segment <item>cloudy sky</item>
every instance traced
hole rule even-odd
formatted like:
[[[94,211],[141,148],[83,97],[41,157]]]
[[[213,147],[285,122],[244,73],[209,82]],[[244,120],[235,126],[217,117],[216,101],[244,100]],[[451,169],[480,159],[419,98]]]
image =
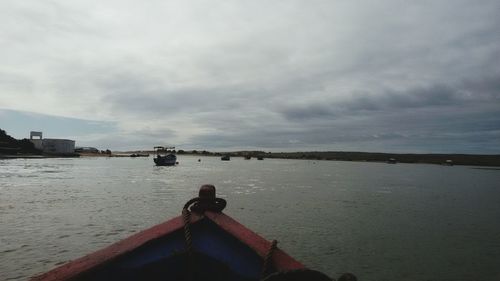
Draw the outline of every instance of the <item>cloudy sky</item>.
[[[45,137],[76,139],[77,145],[120,150],[150,148],[154,145],[169,144],[180,148],[217,150],[258,149],[273,151],[337,150],[395,152],[500,153],[500,0],[433,0],[409,1],[390,0],[268,1],[154,1],[80,1],[0,0],[0,127],[17,138],[27,137],[32,129],[43,131]]]

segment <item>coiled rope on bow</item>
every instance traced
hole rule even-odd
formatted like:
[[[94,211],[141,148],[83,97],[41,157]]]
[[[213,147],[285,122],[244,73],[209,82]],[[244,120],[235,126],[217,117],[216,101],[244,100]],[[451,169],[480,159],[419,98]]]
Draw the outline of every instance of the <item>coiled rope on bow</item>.
[[[187,273],[186,278],[188,281],[193,280],[193,275],[195,271],[195,266],[193,250],[192,234],[190,229],[191,221],[191,211],[196,212],[194,213],[202,214],[206,211],[216,212],[220,212],[226,207],[227,203],[224,199],[220,198],[216,198],[215,193],[215,187],[212,185],[204,185],[200,187],[199,193],[199,197],[194,198],[188,201],[183,207],[182,211],[182,215],[184,227],[184,235],[186,247],[187,263]]]
[[[182,212],[183,221],[184,225],[184,234],[186,246],[186,251],[189,257],[192,255],[192,238],[190,229],[191,213],[189,209],[189,206],[194,202],[198,201],[199,199],[200,198],[196,198],[189,200],[184,206]]]
[[[192,242],[192,238],[190,228],[191,214],[189,210],[185,207],[184,207],[182,211],[182,214],[184,226],[184,235],[186,247],[186,262],[187,266],[186,279],[189,281],[193,280],[194,264],[193,257]]]
[[[227,203],[224,199],[220,198],[213,198],[212,200],[208,200],[202,197],[197,197],[188,201],[184,206],[182,212],[183,221],[184,225],[184,233],[186,245],[186,249],[188,256],[192,256],[192,237],[190,229],[191,217],[191,210],[197,213],[203,214],[205,211],[220,212],[224,209]]]

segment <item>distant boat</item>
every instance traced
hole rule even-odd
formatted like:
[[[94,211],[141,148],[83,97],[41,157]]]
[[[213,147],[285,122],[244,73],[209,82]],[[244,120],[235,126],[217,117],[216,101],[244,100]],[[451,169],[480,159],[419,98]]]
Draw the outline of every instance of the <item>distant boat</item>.
[[[320,272],[308,269],[302,264],[277,247],[277,241],[268,241],[222,212],[227,203],[224,199],[216,197],[215,188],[211,185],[205,185],[200,188],[199,197],[189,200],[184,206],[182,215],[131,236],[105,248],[80,258],[68,262],[30,280],[35,281],[65,281],[76,280],[80,281],[167,280],[216,280],[220,281],[301,280],[332,281],[332,279]],[[337,280],[356,280],[355,277],[347,279],[341,277]]]
[[[153,148],[156,150],[156,156],[154,159],[155,164],[158,166],[173,166],[177,164],[177,158],[175,154],[175,147],[167,147],[157,146]]]
[[[387,163],[390,164],[396,164],[397,162],[395,158],[391,158],[389,159],[388,159]]]
[[[454,164],[452,160],[446,160],[444,164],[445,165],[449,166],[453,166]]]
[[[136,153],[132,154],[131,153],[130,157],[149,157],[149,154],[145,154]]]
[[[221,160],[224,161],[230,161],[230,156],[229,155],[225,155],[221,157]]]
[[[264,160],[264,157],[260,156],[259,157],[258,155],[257,160]]]
[[[250,160],[251,158],[251,156],[247,155],[245,156],[244,157],[245,160]]]

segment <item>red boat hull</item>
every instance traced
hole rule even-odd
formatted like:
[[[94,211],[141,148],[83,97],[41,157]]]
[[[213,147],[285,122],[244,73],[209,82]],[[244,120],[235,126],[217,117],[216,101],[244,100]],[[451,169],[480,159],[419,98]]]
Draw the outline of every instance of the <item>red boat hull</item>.
[[[31,279],[40,281],[67,280],[129,280],[151,278],[160,280],[178,280],[179,276],[192,269],[184,267],[185,259],[180,257],[185,248],[183,232],[184,221],[181,216],[143,231],[98,251],[70,262]],[[271,246],[271,243],[225,214],[206,211],[204,215],[191,214],[191,222],[193,238],[193,250],[201,255],[194,270],[200,271],[200,276],[209,272],[218,276],[234,276],[227,280],[259,280],[263,262]],[[278,248],[271,255],[271,272],[280,271],[285,271],[304,268],[303,265]],[[227,268],[228,272],[220,273],[218,268]],[[213,279],[205,275],[206,280]]]

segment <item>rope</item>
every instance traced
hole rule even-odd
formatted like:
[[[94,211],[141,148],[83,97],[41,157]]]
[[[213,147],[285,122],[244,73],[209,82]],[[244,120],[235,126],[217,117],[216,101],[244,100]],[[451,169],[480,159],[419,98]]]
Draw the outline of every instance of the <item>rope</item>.
[[[187,202],[185,204],[183,208],[183,213],[184,211],[184,210],[188,210],[188,212],[192,204],[200,201],[200,198],[198,197],[195,198],[191,199]]]
[[[183,208],[182,213],[184,225],[184,234],[186,246],[187,260],[187,274],[186,278],[188,281],[193,280],[193,276],[194,266],[192,250],[192,238],[190,228],[191,215],[189,210],[187,208]]]
[[[207,200],[203,198],[197,197],[190,200],[185,204],[183,208],[196,213],[202,214],[206,211],[209,211],[218,213],[222,211],[226,206],[227,204],[226,200],[225,200],[221,198],[215,198],[208,200]]]
[[[220,212],[224,209],[227,203],[224,199],[220,198],[215,198],[215,194],[213,199],[208,200],[202,197],[197,197],[190,200],[185,204],[182,211],[182,215],[184,227],[184,237],[186,246],[187,268],[186,276],[186,280],[189,281],[193,280],[193,275],[195,271],[195,264],[193,250],[192,236],[190,228],[191,222],[191,211],[202,215],[205,211]]]
[[[271,260],[272,256],[274,252],[277,247],[277,240],[273,240],[269,249],[264,259],[264,260],[261,273],[261,280],[264,280],[265,277],[270,268]]]

